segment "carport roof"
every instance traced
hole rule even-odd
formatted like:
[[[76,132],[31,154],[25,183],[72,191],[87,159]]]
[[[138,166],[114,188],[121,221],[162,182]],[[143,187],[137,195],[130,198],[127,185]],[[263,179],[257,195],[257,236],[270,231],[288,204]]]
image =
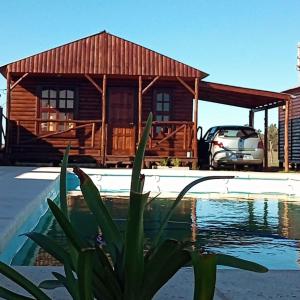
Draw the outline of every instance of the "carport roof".
[[[240,87],[216,83],[205,81],[200,81],[199,86],[199,99],[210,102],[241,107],[256,110],[262,110],[268,108],[278,107],[279,106],[284,105],[286,100],[289,100],[290,94],[273,92],[262,90]]]

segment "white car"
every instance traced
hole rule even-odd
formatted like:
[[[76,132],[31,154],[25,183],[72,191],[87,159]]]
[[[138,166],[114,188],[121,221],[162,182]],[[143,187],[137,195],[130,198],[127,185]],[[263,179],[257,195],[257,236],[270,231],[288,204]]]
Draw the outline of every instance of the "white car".
[[[262,169],[264,156],[263,143],[258,133],[252,127],[242,126],[217,126],[209,129],[206,133],[203,138],[200,139],[198,148],[199,150],[198,156],[200,165],[208,164],[211,169],[216,169],[222,166],[229,165],[238,166],[236,165],[251,166],[258,170]]]

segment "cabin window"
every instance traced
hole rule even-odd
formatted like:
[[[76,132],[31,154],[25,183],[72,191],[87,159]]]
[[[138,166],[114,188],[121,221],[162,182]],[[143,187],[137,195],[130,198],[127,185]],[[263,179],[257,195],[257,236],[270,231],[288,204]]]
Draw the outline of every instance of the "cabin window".
[[[170,121],[171,105],[171,95],[169,91],[164,91],[158,90],[160,91],[155,91],[154,96],[154,117],[155,121],[159,121],[162,122],[166,121]],[[167,131],[167,127],[157,126],[155,130],[157,134],[158,133]]]
[[[65,121],[74,120],[75,96],[75,89],[59,88],[43,88],[41,92],[40,105],[40,115],[41,119],[48,122],[41,122],[40,129],[40,133],[50,132],[54,132],[67,130],[73,127],[74,123]]]

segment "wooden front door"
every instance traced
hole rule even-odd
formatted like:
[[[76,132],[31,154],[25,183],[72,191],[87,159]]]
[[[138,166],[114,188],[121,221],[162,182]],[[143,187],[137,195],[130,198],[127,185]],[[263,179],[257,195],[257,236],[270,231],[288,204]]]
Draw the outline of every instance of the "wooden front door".
[[[109,89],[109,97],[108,101],[109,105],[108,130],[108,145],[107,154],[110,155],[122,156],[127,155],[134,155],[135,151],[135,141],[134,108],[134,103],[135,93],[134,89],[126,88],[116,88],[114,87]]]

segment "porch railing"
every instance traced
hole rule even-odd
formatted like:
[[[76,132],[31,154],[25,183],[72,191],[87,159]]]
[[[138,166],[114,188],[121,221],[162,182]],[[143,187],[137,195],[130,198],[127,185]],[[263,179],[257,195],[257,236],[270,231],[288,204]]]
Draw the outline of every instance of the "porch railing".
[[[28,144],[41,139],[46,139],[54,137],[59,137],[61,136],[65,138],[65,134],[71,132],[75,132],[80,129],[91,128],[91,135],[90,139],[91,141],[90,148],[95,148],[96,131],[101,130],[101,126],[102,120],[53,120],[35,119],[33,120],[19,119],[14,121],[16,124],[16,145],[21,145]],[[34,137],[25,140],[21,140],[21,132],[22,128],[26,128],[26,124],[32,124],[34,121],[34,131],[29,133],[34,135]],[[56,130],[59,125],[66,129],[60,130]],[[42,126],[48,129],[43,131]],[[100,140],[98,145],[100,148]],[[72,135],[67,137],[72,138]]]
[[[4,127],[4,123],[8,122],[7,121],[7,119],[3,113],[3,109],[0,105],[0,150],[1,150],[6,142],[6,137]]]
[[[193,122],[179,121],[153,121],[152,125],[148,147],[149,150],[174,150],[188,152],[192,152],[193,128]],[[175,149],[169,146],[166,146],[167,142],[173,142],[177,140],[177,145],[180,147]]]

